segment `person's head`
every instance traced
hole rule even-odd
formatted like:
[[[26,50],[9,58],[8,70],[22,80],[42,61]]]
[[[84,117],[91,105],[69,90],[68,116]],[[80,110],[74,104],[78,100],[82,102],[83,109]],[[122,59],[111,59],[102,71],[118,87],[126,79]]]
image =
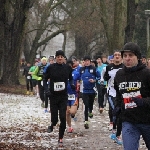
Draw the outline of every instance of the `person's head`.
[[[66,62],[66,64],[72,67],[73,67],[73,63],[72,59],[68,59]]]
[[[90,56],[84,56],[83,61],[84,59],[84,66],[90,66],[91,62],[91,60]]]
[[[114,57],[114,55],[110,55],[109,57],[108,55],[109,64],[113,63]]]
[[[107,63],[107,56],[103,54],[102,57],[102,61],[103,63]]]
[[[27,62],[27,66],[30,67],[31,66],[30,62]]]
[[[65,56],[63,51],[62,50],[58,50],[57,52],[56,50],[55,58],[57,63],[59,64],[63,64],[64,62],[64,56]]]
[[[78,59],[74,56],[71,57],[71,58],[73,62],[73,67],[77,67],[79,64],[79,63]]]
[[[138,63],[139,62],[137,61],[141,59],[141,55],[140,48],[136,43],[129,42],[128,44],[127,42],[124,46],[122,51],[121,52],[121,57],[122,55],[124,65],[129,68],[136,66],[137,66]]]
[[[150,58],[148,58],[147,61],[147,66],[150,70]]]
[[[47,62],[47,59],[48,58],[44,57],[41,59],[41,62],[44,66]]]
[[[114,50],[113,59],[113,63],[118,64],[122,62],[121,52],[118,50]]]
[[[102,62],[102,57],[101,56],[97,56],[96,58],[97,64],[101,64]]]
[[[91,60],[91,65],[95,67],[97,64],[96,60],[92,59],[94,60]]]
[[[49,59],[49,63],[52,64],[53,64],[55,60],[53,56],[50,56]]]
[[[81,66],[84,67],[84,62],[83,57],[80,62]]]
[[[147,60],[145,55],[142,55],[141,60],[143,64],[147,64]]]
[[[64,56],[64,61],[65,65],[67,61],[67,57],[65,56]]]

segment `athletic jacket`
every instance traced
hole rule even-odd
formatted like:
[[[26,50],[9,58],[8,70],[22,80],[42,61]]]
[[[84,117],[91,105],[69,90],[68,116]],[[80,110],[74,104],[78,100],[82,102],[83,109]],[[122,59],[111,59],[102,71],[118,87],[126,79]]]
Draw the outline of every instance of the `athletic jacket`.
[[[72,81],[72,68],[69,66],[65,64],[61,64],[55,63],[50,65],[49,65],[47,69],[47,73],[45,74],[45,78],[46,82],[50,77],[50,90],[51,94],[58,95],[65,95],[67,94],[67,90],[68,80],[69,79],[70,84]]]
[[[72,89],[69,82],[68,83],[67,90],[69,95],[70,94],[77,94],[77,90],[76,92],[77,88],[77,81],[80,81],[80,74],[76,69],[72,69],[72,73],[73,83],[75,85],[76,89]]]
[[[107,91],[108,95],[115,97],[116,97],[116,90],[114,88],[114,78],[116,74],[116,72],[120,69],[122,69],[123,65],[122,63],[118,65],[116,65],[112,63],[113,64],[108,64],[110,65],[106,66],[106,71],[104,75],[104,80],[107,81]]]
[[[130,69],[125,67],[124,68],[119,70],[116,74],[114,82],[114,86],[116,91],[116,107],[121,107],[122,111],[122,120],[125,121],[133,123],[141,123],[150,124],[150,71],[146,66],[141,63],[140,62],[137,66]],[[133,97],[138,97],[143,99],[144,106],[136,106],[136,102],[135,104],[131,99]]]
[[[100,79],[100,73],[97,69],[96,71],[96,68],[90,65],[90,66],[81,67],[80,69],[80,73],[81,79],[83,82],[83,93],[95,93],[95,90],[93,88],[95,87],[95,83],[92,83],[88,80],[90,79],[94,79],[95,81]]]

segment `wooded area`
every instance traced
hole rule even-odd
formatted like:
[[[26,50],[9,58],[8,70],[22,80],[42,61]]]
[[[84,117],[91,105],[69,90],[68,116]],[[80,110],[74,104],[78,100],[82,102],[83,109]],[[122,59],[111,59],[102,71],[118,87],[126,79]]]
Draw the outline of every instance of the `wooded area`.
[[[0,60],[1,64],[0,67],[0,71],[1,83],[6,84],[18,84],[19,71],[20,63],[20,57],[23,51],[25,56],[26,61],[30,61],[32,63],[34,60],[36,55],[40,49],[44,50],[50,40],[56,36],[61,33],[64,35],[64,41],[62,47],[65,53],[66,44],[66,40],[67,32],[70,32],[72,36],[75,40],[75,50],[73,54],[79,58],[83,57],[86,54],[90,55],[94,52],[96,54],[105,53],[108,55],[112,54],[113,50],[118,49],[120,50],[123,47],[124,43],[131,41],[136,42],[140,45],[143,55],[148,53],[146,46],[146,21],[147,17],[144,13],[145,9],[150,9],[150,0],[126,0],[128,1],[120,0],[71,0],[38,0],[40,1],[32,0],[0,0]]]

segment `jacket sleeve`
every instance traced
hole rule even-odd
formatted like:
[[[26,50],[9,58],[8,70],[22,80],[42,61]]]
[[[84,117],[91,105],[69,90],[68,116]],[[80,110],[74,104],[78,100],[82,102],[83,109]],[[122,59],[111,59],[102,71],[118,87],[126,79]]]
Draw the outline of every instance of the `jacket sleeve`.
[[[122,96],[119,90],[119,85],[117,83],[116,78],[115,76],[114,83],[114,87],[116,91],[116,96],[115,103],[115,107],[120,107],[121,109],[122,103]]]
[[[100,72],[96,69],[96,80],[100,80],[101,76]]]
[[[32,77],[34,77],[34,79],[38,80],[38,74],[37,76],[39,69],[38,65],[34,71],[33,70]]]

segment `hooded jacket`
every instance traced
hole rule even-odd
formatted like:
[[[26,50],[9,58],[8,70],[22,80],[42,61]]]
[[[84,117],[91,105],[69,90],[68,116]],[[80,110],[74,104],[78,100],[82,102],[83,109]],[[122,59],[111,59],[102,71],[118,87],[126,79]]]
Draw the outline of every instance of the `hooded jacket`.
[[[114,87],[116,91],[116,97],[115,106],[117,107],[121,107],[122,113],[122,121],[125,122],[125,121],[133,123],[137,123],[150,124],[150,70],[144,65],[140,62],[139,62],[137,66],[129,69],[124,66],[122,70],[121,68],[116,74],[114,81]],[[142,98],[143,102],[143,106],[138,106],[130,99],[133,97],[137,97]]]

